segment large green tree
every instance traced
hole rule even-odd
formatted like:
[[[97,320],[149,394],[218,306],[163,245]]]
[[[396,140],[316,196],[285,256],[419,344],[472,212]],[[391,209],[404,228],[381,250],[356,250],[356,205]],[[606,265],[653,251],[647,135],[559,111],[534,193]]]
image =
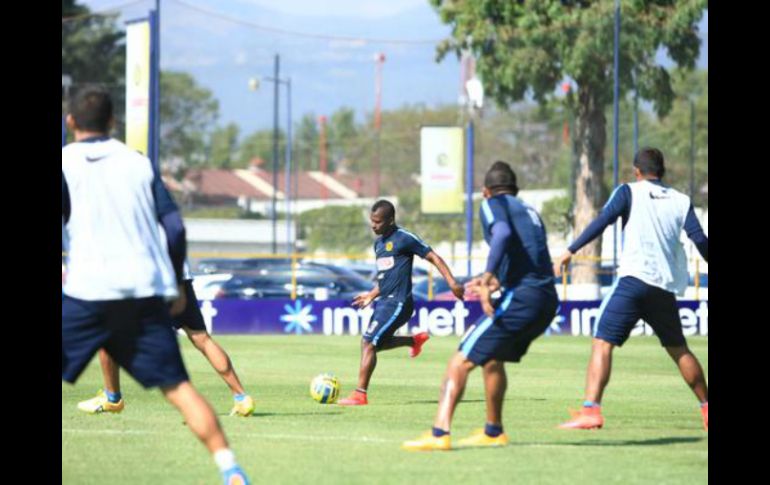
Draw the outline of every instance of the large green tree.
[[[93,15],[87,6],[81,5],[74,0],[62,0],[62,75],[69,75],[73,83],[69,92],[62,91],[62,114],[67,110],[67,96],[88,85],[98,85],[109,90],[114,100],[117,123],[116,129],[118,137],[122,138],[124,130],[123,120],[125,93],[124,83],[125,69],[125,32],[118,27],[117,14],[109,15]]]
[[[430,0],[443,22],[452,26],[452,37],[442,42],[437,49],[438,61],[451,51],[458,53],[468,48],[477,59],[477,71],[483,83],[487,96],[503,107],[529,96],[543,104],[553,97],[558,83],[569,77],[577,87],[569,100],[576,119],[574,148],[576,161],[575,202],[575,231],[582,231],[597,215],[605,196],[603,189],[607,123],[605,109],[613,100],[614,1],[610,0],[593,1],[539,0]],[[656,62],[656,54],[663,47],[678,66],[693,68],[700,49],[697,24],[708,5],[707,0],[674,1],[670,0],[623,0],[621,9],[623,21],[620,39],[620,80],[622,94],[636,86],[641,98],[651,102],[658,115],[663,116],[670,111],[675,98],[670,72]],[[574,282],[596,282],[596,266],[580,265],[575,268]],[[596,258],[602,253],[599,239],[586,247],[584,254]]]
[[[219,104],[209,89],[199,86],[191,75],[183,72],[161,71],[160,80],[161,97],[160,102],[161,137],[160,148],[160,156],[163,163],[179,159],[185,168],[202,165],[206,159],[206,134],[212,130],[219,114]]]

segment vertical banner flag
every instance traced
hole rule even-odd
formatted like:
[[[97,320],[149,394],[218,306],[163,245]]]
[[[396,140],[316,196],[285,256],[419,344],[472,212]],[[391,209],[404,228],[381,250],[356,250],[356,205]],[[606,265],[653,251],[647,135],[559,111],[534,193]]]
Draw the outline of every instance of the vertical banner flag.
[[[150,93],[150,24],[148,19],[142,19],[127,24],[126,35],[126,101],[125,117],[126,125],[126,145],[150,157],[148,152]]]
[[[464,135],[462,127],[427,127],[421,127],[421,212],[431,214],[453,214],[462,213],[464,196],[463,187],[463,161]]]

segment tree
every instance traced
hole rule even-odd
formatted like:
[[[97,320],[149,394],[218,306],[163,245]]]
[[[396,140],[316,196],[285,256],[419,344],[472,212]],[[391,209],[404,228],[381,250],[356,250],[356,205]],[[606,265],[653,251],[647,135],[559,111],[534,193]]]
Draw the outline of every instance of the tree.
[[[367,208],[351,206],[328,206],[322,208],[305,211],[299,215],[299,236],[306,241],[308,250],[312,252],[317,250],[336,251],[351,253],[363,252],[370,247],[374,239],[373,234],[368,229]]]
[[[248,167],[252,159],[259,158],[263,160],[265,164],[262,168],[268,171],[273,171],[273,129],[257,131],[245,138],[241,143],[239,150],[237,166],[243,168]],[[281,130],[278,131],[278,166],[279,172],[284,165],[284,154],[286,139],[285,133]]]
[[[160,102],[161,139],[160,148],[160,159],[165,163],[175,159],[181,159],[183,167],[200,166],[205,162],[205,136],[211,129],[219,114],[219,104],[209,89],[199,86],[191,75],[183,72],[161,71],[160,80],[161,95]]]
[[[124,129],[125,89],[124,85],[125,67],[125,32],[118,28],[117,21],[118,15],[91,15],[88,7],[77,4],[75,0],[62,0],[62,74],[72,77],[74,91],[88,85],[98,85],[108,89],[113,98],[117,123],[116,129],[118,138],[123,138]],[[65,92],[62,90],[62,114],[67,110]]]
[[[545,0],[516,1],[500,0],[471,1],[431,0],[442,21],[452,26],[452,38],[444,41],[437,47],[437,59],[441,60],[448,52],[469,49],[477,59],[477,69],[487,94],[499,106],[504,107],[528,95],[542,104],[553,98],[556,85],[567,76],[578,86],[567,97],[567,104],[575,113],[574,157],[577,162],[575,192],[575,231],[582,231],[597,215],[605,194],[602,189],[607,131],[605,109],[613,99],[614,1],[567,1]],[[624,0],[622,11],[623,21],[620,39],[620,82],[623,95],[635,84],[642,99],[652,102],[658,115],[665,116],[671,109],[675,96],[669,71],[656,63],[655,54],[663,47],[678,66],[693,69],[700,47],[697,24],[708,5],[706,0],[695,0],[687,2]],[[575,282],[597,282],[596,265],[576,266],[573,277]],[[598,257],[601,253],[601,238],[586,247],[587,256]]]
[[[355,122],[355,113],[352,108],[342,107],[332,114],[328,127],[328,135],[330,150],[330,159],[336,163],[344,159],[350,155],[350,142],[354,141],[358,132]]]
[[[294,141],[293,160],[301,170],[311,170],[316,168],[318,163],[318,143],[319,133],[315,113],[306,113],[297,124]]]
[[[235,164],[235,158],[238,147],[239,126],[234,123],[230,123],[223,127],[218,127],[211,133],[209,145],[207,165],[213,167],[227,169],[232,168]]]

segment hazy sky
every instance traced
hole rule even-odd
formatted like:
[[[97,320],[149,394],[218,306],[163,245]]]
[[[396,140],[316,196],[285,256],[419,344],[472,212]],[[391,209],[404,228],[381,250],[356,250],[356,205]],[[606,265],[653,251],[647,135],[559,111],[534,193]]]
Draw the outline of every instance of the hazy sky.
[[[272,126],[272,84],[266,83],[256,92],[248,90],[249,77],[272,76],[274,54],[281,55],[281,77],[291,76],[293,112],[295,122],[303,113],[330,114],[343,105],[354,108],[359,120],[374,108],[375,97],[375,53],[384,52],[382,103],[384,109],[419,103],[431,106],[456,102],[459,94],[460,66],[452,54],[439,64],[435,63],[435,44],[450,34],[449,26],[443,25],[427,0],[331,0],[161,0],[161,68],[190,72],[198,83],[212,90],[220,105],[220,123],[237,122],[244,133]],[[80,0],[96,12],[123,4],[121,21],[144,16],[155,1]],[[703,41],[698,67],[708,67],[708,15],[707,11],[699,26]],[[280,108],[281,126],[285,126],[286,92],[282,87]],[[659,62],[667,63],[665,52],[659,52]]]

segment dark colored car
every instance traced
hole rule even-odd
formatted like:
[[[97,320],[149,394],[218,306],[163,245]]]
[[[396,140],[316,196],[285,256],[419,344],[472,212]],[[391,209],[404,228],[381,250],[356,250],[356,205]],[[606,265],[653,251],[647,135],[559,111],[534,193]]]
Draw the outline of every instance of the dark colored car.
[[[438,301],[453,300],[455,299],[447,282],[442,278],[433,278],[433,299]],[[428,294],[428,279],[424,279],[413,285],[413,296],[415,301],[429,301]],[[472,278],[466,277],[456,277],[456,280],[459,284],[463,285]],[[478,299],[475,297],[471,297],[466,291],[466,299]]]
[[[266,267],[276,265],[286,265],[291,263],[291,259],[287,258],[247,258],[243,259],[229,258],[210,258],[199,260],[197,267],[197,272],[203,274],[230,273],[238,271],[243,271],[256,270]]]
[[[372,290],[373,284],[351,270],[331,265],[316,263],[298,263],[296,269],[296,294],[298,298],[309,299],[337,299],[352,300],[357,294]],[[257,270],[236,272],[230,280],[222,286],[216,298],[240,298],[244,299],[265,298],[290,298],[292,290],[292,269],[290,264],[276,264],[263,267]]]

